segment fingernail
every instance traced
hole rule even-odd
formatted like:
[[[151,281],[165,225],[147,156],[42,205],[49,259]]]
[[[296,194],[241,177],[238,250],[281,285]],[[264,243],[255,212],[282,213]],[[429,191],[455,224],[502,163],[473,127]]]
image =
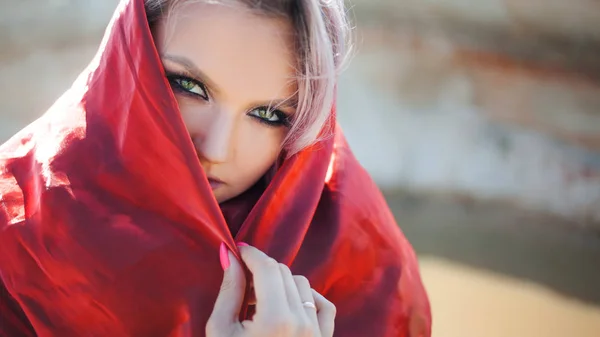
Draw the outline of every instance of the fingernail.
[[[229,268],[230,264],[228,252],[228,250],[224,242],[222,242],[220,248],[220,262],[222,267],[224,271]]]
[[[238,242],[237,245],[239,247],[245,247],[250,246],[249,244],[242,242]]]

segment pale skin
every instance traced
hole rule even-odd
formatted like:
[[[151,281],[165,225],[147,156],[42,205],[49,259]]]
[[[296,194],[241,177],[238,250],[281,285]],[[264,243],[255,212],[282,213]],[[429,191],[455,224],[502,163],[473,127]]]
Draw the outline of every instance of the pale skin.
[[[157,31],[159,47],[164,67],[176,95],[182,116],[207,176],[218,183],[212,184],[215,197],[220,204],[244,192],[263,176],[276,160],[281,151],[281,145],[288,131],[285,121],[294,115],[296,86],[295,75],[295,56],[292,50],[291,27],[284,21],[258,16],[237,8],[193,2],[180,9],[184,14],[171,21],[170,25],[160,25]],[[283,103],[269,111],[269,104]]]
[[[217,202],[222,203],[241,194],[257,182],[277,160],[294,114],[297,89],[295,77],[295,58],[292,28],[288,22],[254,14],[237,8],[192,2],[181,9],[175,20],[158,25],[155,36],[165,71],[176,97],[182,116]],[[312,289],[307,279],[301,276],[293,276],[289,269],[253,247],[240,247],[242,259],[252,273],[252,280],[246,280],[239,261],[229,252],[225,255],[230,263],[225,270],[223,284],[207,328],[207,337],[292,337],[301,336],[328,337],[333,335],[335,306],[321,295]],[[251,321],[239,322],[238,315],[244,296],[246,282],[252,282],[256,297],[256,313]]]

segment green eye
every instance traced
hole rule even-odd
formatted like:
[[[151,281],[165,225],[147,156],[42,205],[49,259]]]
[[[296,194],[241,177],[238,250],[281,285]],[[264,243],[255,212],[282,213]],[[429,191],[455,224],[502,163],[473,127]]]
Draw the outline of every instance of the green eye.
[[[190,91],[193,90],[196,85],[196,84],[189,80],[183,79],[180,80],[180,85],[185,89]]]
[[[287,117],[282,111],[270,109],[266,107],[259,107],[247,113],[251,116],[255,118],[260,122],[264,123],[271,126],[287,126],[289,122]]]
[[[194,80],[183,77],[173,76],[170,80],[174,88],[185,93],[193,94],[201,97],[206,100],[209,98],[203,86]]]
[[[277,115],[275,114],[273,110],[269,110],[264,108],[259,108],[261,109],[257,109],[257,113],[258,117],[271,121],[278,121],[279,119]]]

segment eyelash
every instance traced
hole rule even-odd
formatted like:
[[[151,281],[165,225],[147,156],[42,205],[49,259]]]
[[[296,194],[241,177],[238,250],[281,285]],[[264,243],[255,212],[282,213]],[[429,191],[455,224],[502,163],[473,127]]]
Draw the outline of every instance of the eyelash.
[[[174,91],[184,95],[190,96],[192,98],[200,98],[206,101],[209,101],[208,92],[204,84],[190,77],[183,74],[168,73],[167,78],[171,86]],[[191,82],[200,87],[200,89],[207,95],[204,96],[191,92],[183,87],[178,81],[187,81]]]
[[[201,99],[209,102],[208,91],[205,85],[197,80],[191,78],[185,74],[167,73],[167,78],[173,90],[177,93],[188,96],[193,99]],[[279,110],[271,110],[266,106],[261,106],[253,109],[248,112],[248,115],[267,126],[272,127],[279,127],[283,126],[287,127],[291,127],[290,116]],[[191,92],[183,87],[180,83],[180,81],[189,81],[200,87],[200,89],[208,96],[204,96]],[[278,119],[278,121],[272,121],[250,114],[251,112],[260,110],[266,110],[272,112]]]

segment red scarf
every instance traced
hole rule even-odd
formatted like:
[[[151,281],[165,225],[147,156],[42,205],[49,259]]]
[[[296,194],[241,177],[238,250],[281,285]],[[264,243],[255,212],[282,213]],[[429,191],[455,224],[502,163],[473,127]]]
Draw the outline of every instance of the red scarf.
[[[336,337],[430,336],[430,307],[420,278],[415,253],[399,229],[378,188],[352,154],[338,126],[333,136],[283,161],[265,188],[258,186],[220,208],[212,194],[164,74],[149,30],[142,0],[124,0],[118,8],[95,59],[74,84],[47,113],[0,147],[0,294],[0,336],[161,336],[202,336],[222,279],[218,250],[221,241],[236,253],[236,240],[250,243],[309,279],[313,287],[337,305]]]

